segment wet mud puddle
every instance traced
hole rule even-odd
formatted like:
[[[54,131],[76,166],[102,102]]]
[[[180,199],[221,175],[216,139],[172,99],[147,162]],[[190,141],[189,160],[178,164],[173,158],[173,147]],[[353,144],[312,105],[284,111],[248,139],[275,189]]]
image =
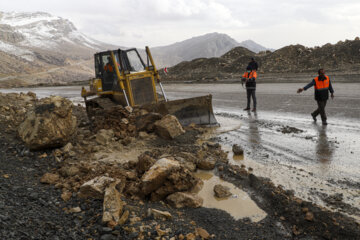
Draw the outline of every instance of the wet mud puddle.
[[[199,171],[194,174],[198,177],[203,180],[204,184],[202,188],[197,194],[204,199],[203,207],[210,208],[214,208],[226,211],[236,220],[244,218],[249,218],[251,221],[256,222],[260,221],[265,218],[267,214],[260,208],[256,204],[249,196],[248,194],[235,186],[231,183],[225,181],[216,176],[212,172],[204,171]],[[220,184],[224,186],[229,188],[232,196],[225,198],[219,198],[215,197],[214,192],[214,185]]]

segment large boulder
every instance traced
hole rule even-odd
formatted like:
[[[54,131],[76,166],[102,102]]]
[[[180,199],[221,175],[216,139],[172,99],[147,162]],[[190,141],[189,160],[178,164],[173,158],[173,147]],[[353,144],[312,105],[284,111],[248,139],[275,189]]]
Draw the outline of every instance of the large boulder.
[[[177,192],[175,193],[170,195],[166,198],[168,202],[172,207],[176,208],[180,208],[187,207],[196,208],[201,207],[203,203],[203,199],[197,195],[192,193],[186,192]]]
[[[182,126],[176,117],[172,115],[167,115],[162,118],[162,119],[155,122],[155,130],[156,134],[162,138],[167,139],[173,139],[178,136],[184,134],[185,132]]]
[[[141,179],[142,183],[142,192],[146,195],[147,195],[160,187],[165,181],[170,173],[179,169],[180,169],[180,163],[174,160],[166,158],[162,158],[155,162],[155,164],[146,172],[144,174]]]
[[[20,137],[30,149],[35,150],[57,147],[61,147],[68,143],[71,137],[74,133],[76,129],[76,117],[72,115],[72,102],[64,98],[57,96],[51,96],[51,97],[40,100],[32,111],[29,111],[23,123],[18,127],[18,133]]]

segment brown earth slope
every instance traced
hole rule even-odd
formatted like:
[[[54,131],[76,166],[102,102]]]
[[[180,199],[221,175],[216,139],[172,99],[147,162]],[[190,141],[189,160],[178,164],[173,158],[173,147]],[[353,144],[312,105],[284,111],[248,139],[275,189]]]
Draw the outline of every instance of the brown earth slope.
[[[221,79],[239,79],[243,73],[251,57],[255,57],[259,65],[259,71],[262,80],[281,81],[283,77],[285,81],[292,80],[300,80],[304,78],[308,78],[316,73],[319,68],[325,68],[328,74],[335,76],[341,81],[359,81],[360,70],[360,41],[358,37],[354,40],[341,41],[334,45],[330,44],[323,45],[322,47],[308,48],[301,45],[290,45],[273,52],[267,51],[256,54],[242,47],[237,47],[222,56],[218,58],[202,58],[187,62],[183,62],[169,69],[169,74],[162,77],[165,81],[217,81]]]

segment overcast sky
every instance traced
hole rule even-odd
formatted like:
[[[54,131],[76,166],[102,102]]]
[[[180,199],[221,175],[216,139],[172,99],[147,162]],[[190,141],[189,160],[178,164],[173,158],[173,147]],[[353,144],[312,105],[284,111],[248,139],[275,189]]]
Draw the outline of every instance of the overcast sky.
[[[239,42],[250,39],[268,48],[279,48],[292,44],[301,44],[309,47],[318,46],[328,43],[335,43],[340,40],[353,39],[360,34],[360,0],[246,0],[110,0],[0,0],[0,11],[8,12],[13,11],[43,11],[68,19],[73,22],[78,29],[89,36],[98,40],[126,47],[163,46],[208,33],[215,32],[227,34]]]

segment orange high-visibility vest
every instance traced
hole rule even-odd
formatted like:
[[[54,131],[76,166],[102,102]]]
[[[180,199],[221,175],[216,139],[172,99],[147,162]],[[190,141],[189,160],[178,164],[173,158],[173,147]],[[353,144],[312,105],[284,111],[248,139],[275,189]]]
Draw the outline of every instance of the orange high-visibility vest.
[[[112,65],[108,64],[104,66],[104,70],[109,72],[113,72],[113,68]]]
[[[325,79],[322,81],[319,80],[319,77],[314,78],[315,82],[315,89],[318,90],[327,90],[329,87],[330,82],[329,77],[325,75]]]
[[[245,78],[255,78],[256,79],[257,78],[257,74],[256,71],[251,71],[250,73],[246,72],[244,73],[242,77]]]

